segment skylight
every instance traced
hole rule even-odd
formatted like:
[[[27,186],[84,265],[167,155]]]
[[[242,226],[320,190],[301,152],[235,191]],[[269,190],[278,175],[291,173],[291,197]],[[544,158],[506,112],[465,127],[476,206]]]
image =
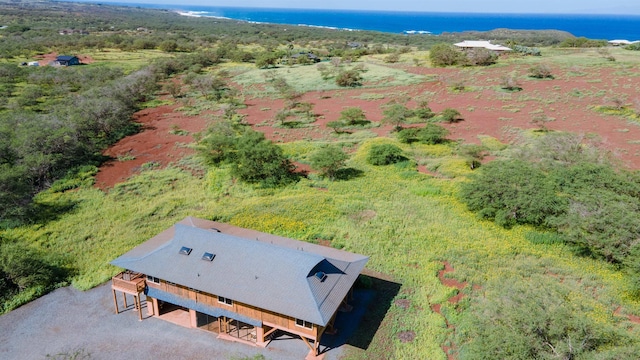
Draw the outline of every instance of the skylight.
[[[322,282],[326,280],[327,276],[327,274],[321,271],[317,272],[315,275],[316,279],[317,278]]]
[[[179,250],[179,254],[185,255],[189,255],[191,253],[192,249],[193,248],[191,248],[184,246]]]
[[[205,252],[202,257],[201,259],[204,260],[208,261],[212,261],[214,258],[215,256],[216,255],[208,252]]]

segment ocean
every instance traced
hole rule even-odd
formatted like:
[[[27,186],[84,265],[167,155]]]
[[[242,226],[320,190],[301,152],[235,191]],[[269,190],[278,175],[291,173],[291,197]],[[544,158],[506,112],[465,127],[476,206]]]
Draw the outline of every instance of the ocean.
[[[499,14],[477,13],[444,13],[376,11],[337,10],[281,9],[228,7],[188,5],[180,5],[104,2],[105,5],[116,5],[175,10],[187,16],[226,18],[253,22],[283,24],[324,27],[348,30],[369,30],[392,33],[423,34],[440,34],[444,32],[458,32],[471,30],[484,31],[500,28],[523,30],[545,30],[552,29],[566,31],[578,37],[612,40],[617,39],[640,40],[640,15],[603,15],[581,14]]]

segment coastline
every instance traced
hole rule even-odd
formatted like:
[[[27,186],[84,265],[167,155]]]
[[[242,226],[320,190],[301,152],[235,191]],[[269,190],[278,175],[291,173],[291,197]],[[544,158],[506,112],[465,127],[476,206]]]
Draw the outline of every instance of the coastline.
[[[158,9],[173,11],[181,16],[242,21],[249,23],[300,26],[348,31],[371,31],[410,35],[439,35],[445,33],[458,33],[470,31],[484,32],[499,29],[507,29],[527,31],[546,30],[555,30],[567,32],[577,37],[585,37],[591,39],[614,40],[612,39],[640,40],[640,15],[610,14],[564,14],[472,13],[408,12],[397,11],[306,9],[280,9],[167,4],[109,2],[104,5]],[[70,0],[74,2],[97,3],[97,0]]]

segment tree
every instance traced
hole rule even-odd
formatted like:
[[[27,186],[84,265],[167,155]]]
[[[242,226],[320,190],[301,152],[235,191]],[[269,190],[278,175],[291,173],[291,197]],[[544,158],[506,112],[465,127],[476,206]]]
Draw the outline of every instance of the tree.
[[[612,359],[635,358],[635,355],[622,356],[623,351],[618,347],[637,347],[637,342],[630,339],[616,328],[585,314],[594,311],[590,306],[580,301],[567,301],[576,291],[571,285],[563,284],[552,277],[536,274],[532,274],[524,278],[514,277],[502,277],[483,286],[483,291],[472,300],[470,310],[466,311],[457,327],[458,337],[462,339],[458,357],[462,360],[481,359],[500,359],[513,360],[536,359]],[[631,355],[634,349],[626,349]]]
[[[344,124],[349,125],[358,125],[367,122],[366,116],[364,112],[361,108],[357,107],[350,107],[343,110],[339,118]]]
[[[342,149],[334,145],[330,145],[322,148],[311,155],[309,160],[311,167],[315,170],[320,171],[321,175],[328,177],[332,182],[334,179],[338,170],[344,167],[346,161],[349,157]]]
[[[224,163],[231,163],[235,162],[237,155],[237,143],[238,131],[229,121],[221,121],[214,124],[207,129],[205,135],[198,139],[197,149],[200,155],[204,159],[206,163],[213,165],[218,165]]]
[[[402,161],[406,159],[403,155],[403,151],[398,147],[394,145],[390,144],[378,144],[372,146],[368,153],[367,160],[370,164],[375,165],[387,165],[395,163]]]
[[[256,67],[257,67],[261,69],[265,68],[274,67],[280,58],[279,54],[276,53],[272,51],[266,51],[261,53],[256,57],[255,62]]]
[[[433,45],[429,52],[429,57],[431,62],[433,66],[438,67],[452,66],[464,63],[465,59],[465,55],[460,50],[453,46],[449,44],[443,43]]]
[[[418,105],[416,109],[413,111],[414,115],[423,120],[429,119],[435,116],[435,115],[432,110],[429,106],[427,100],[423,99],[418,101]]]
[[[326,124],[327,127],[332,129],[334,130],[336,134],[338,134],[342,132],[342,129],[345,125],[342,121],[338,120],[334,121],[331,121]]]
[[[159,50],[163,51],[164,52],[174,52],[178,49],[178,45],[176,41],[168,39],[161,42],[158,46]]]
[[[282,149],[264,138],[264,134],[249,129],[244,132],[236,141],[237,158],[232,168],[232,174],[245,182],[259,184],[265,187],[274,187],[291,183],[295,178],[293,171],[295,167],[283,154]]]
[[[447,135],[449,134],[448,130],[436,124],[429,123],[425,125],[425,127],[419,130],[416,135],[418,140],[423,143],[432,145],[442,143]]]
[[[542,227],[552,228],[558,217],[566,213],[568,206],[567,198],[556,196],[560,189],[550,176],[546,174],[533,164],[517,160],[503,160],[490,162],[472,174],[470,182],[462,184],[461,191],[461,197],[471,211],[476,211],[482,218],[493,219],[500,225],[508,228],[518,224],[529,224]]]
[[[411,116],[412,112],[405,105],[393,102],[386,105],[383,111],[384,118],[382,119],[382,123],[394,125],[394,130],[401,130],[401,124],[405,122],[407,118]]]
[[[440,115],[443,121],[447,122],[448,123],[453,123],[458,122],[464,120],[458,110],[450,108],[447,108],[442,111]]]

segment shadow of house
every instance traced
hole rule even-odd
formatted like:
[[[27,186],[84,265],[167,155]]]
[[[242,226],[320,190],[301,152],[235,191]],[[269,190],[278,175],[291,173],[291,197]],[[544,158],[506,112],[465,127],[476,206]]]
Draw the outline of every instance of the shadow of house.
[[[367,276],[360,275],[366,279],[370,279],[370,284],[365,287],[357,285],[349,304],[353,306],[353,310],[346,312],[339,312],[336,318],[334,326],[339,332],[335,334],[325,334],[321,340],[322,352],[347,344],[362,350],[368,349],[375,335],[381,327],[384,319],[392,304],[394,299],[400,290],[402,284],[380,278],[375,275]]]

